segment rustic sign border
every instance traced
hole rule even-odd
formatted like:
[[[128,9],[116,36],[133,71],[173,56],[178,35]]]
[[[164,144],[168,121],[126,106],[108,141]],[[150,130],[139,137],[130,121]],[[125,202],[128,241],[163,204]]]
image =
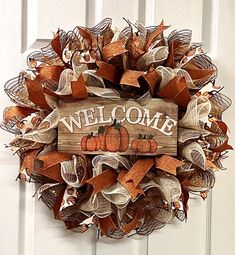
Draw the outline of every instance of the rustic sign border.
[[[171,101],[160,99],[150,99],[140,103],[133,99],[125,100],[114,100],[92,97],[87,99],[78,101],[64,100],[59,102],[60,120],[58,127],[58,150],[75,154],[79,153],[88,154],[104,154],[108,152],[116,152],[122,155],[143,155],[148,156],[162,154],[177,155],[177,134],[178,106]],[[113,127],[106,136],[107,149],[104,149],[104,137],[99,133],[102,126],[104,128],[112,126],[115,118],[114,111],[117,116],[117,122],[115,127],[120,128],[121,136],[121,144],[127,143],[127,136],[129,136],[128,144],[128,148],[123,145],[122,148],[116,147],[117,139],[113,136],[118,136],[118,132]],[[133,120],[135,113],[140,114],[135,116]]]

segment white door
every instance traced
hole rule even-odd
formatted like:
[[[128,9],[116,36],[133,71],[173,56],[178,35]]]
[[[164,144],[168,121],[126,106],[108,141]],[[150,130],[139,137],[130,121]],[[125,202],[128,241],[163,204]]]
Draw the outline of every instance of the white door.
[[[4,148],[3,144],[7,144],[12,139],[11,135],[1,131],[0,145],[1,143],[0,196],[0,253],[4,255],[42,255],[61,254],[124,255],[147,255],[159,254],[170,255],[174,254],[209,255],[234,254],[235,230],[235,196],[234,173],[235,155],[231,152],[225,164],[228,170],[217,174],[217,182],[215,188],[205,203],[199,198],[190,199],[190,208],[188,222],[184,223],[175,221],[171,224],[147,237],[133,237],[120,241],[103,239],[97,240],[94,232],[90,231],[83,235],[64,230],[64,225],[53,219],[52,213],[41,203],[32,198],[34,191],[34,185],[15,182],[19,166],[19,159],[8,150]],[[166,24],[172,24],[171,29],[179,29],[188,28],[193,30],[193,41],[203,43],[205,49],[211,56],[219,69],[218,83],[225,86],[224,94],[230,95],[235,102],[235,89],[234,85],[235,77],[234,67],[235,47],[235,0],[116,0],[2,0],[0,4],[1,9],[0,24],[1,31],[0,48],[1,55],[0,68],[1,99],[0,104],[2,113],[4,107],[10,105],[10,101],[3,92],[3,85],[8,79],[17,75],[24,67],[25,58],[29,49],[41,47],[46,44],[58,27],[68,30],[78,25],[92,26],[105,17],[112,17],[114,26],[121,27],[125,25],[122,16],[134,21],[139,20],[146,25],[159,24],[163,17]],[[235,145],[234,118],[235,107],[233,106],[225,113],[225,119],[231,130],[231,144]]]

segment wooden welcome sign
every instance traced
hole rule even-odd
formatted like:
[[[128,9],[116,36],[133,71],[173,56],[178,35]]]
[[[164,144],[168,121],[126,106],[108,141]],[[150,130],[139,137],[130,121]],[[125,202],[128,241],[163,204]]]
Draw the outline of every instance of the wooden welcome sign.
[[[60,115],[60,119],[58,127],[58,150],[75,154],[79,153],[88,154],[103,154],[109,152],[115,152],[124,155],[154,155],[161,154],[176,155],[177,151],[177,131],[178,109],[177,105],[171,102],[160,99],[149,99],[146,104],[140,104],[134,100],[112,100],[97,98],[89,98],[89,99],[78,101],[60,101],[59,107]]]

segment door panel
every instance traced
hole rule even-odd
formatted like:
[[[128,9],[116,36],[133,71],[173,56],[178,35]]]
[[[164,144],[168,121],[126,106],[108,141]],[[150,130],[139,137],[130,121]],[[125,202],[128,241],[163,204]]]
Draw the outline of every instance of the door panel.
[[[97,240],[96,231],[92,230],[83,235],[64,230],[63,224],[53,219],[53,215],[44,204],[31,197],[35,192],[34,185],[14,182],[19,166],[18,156],[12,157],[12,153],[1,144],[8,144],[13,137],[0,130],[1,140],[0,202],[1,206],[0,215],[1,237],[0,241],[3,254],[35,255],[56,253],[58,255],[66,254],[119,255],[152,255],[157,253],[166,255],[177,254],[206,255],[218,255],[224,253],[231,254],[230,246],[235,240],[235,220],[234,216],[235,200],[233,195],[235,191],[233,182],[235,175],[233,170],[234,154],[230,152],[230,157],[226,162],[228,171],[217,174],[217,182],[215,188],[206,202],[195,196],[190,199],[188,223],[182,223],[176,220],[171,224],[147,237],[134,236],[120,241],[101,238]],[[2,59],[0,81],[2,85],[0,106],[2,113],[5,106],[10,104],[10,100],[4,95],[3,85],[8,79],[17,75],[25,66],[25,58],[30,50],[45,46],[59,27],[69,31],[78,25],[93,26],[105,17],[113,17],[113,27],[123,28],[125,24],[124,17],[133,22],[139,20],[146,25],[159,24],[163,18],[167,25],[171,25],[170,30],[188,28],[193,30],[193,41],[198,42],[202,41],[205,49],[212,57],[219,69],[218,83],[225,86],[224,93],[229,94],[233,98],[235,74],[233,70],[235,35],[231,27],[235,25],[235,2],[231,0],[170,0],[163,1],[155,0],[64,0],[10,0],[1,2],[2,15],[0,24],[3,38],[0,42],[0,47]],[[233,105],[225,115],[225,120],[232,129],[235,109]],[[231,133],[231,143],[234,144],[235,136]]]
[[[214,16],[212,14],[213,24],[214,26],[211,35],[211,46],[213,50],[213,55],[215,59],[215,63],[219,69],[218,83],[225,86],[223,93],[232,97],[233,103],[229,110],[224,114],[224,118],[230,129],[230,143],[234,148],[235,142],[234,122],[235,120],[235,107],[234,103],[235,97],[234,88],[235,74],[234,70],[235,42],[235,34],[234,30],[235,18],[235,1],[231,0],[224,1],[213,1]],[[235,184],[234,186],[235,174],[234,168],[235,162],[235,155],[234,151],[229,151],[229,157],[225,160],[224,164],[227,170],[217,174],[217,181],[216,186],[212,193],[211,222],[211,255],[219,255],[223,253],[233,254],[234,250],[233,246],[235,241],[235,196],[234,198],[235,190]]]
[[[66,31],[72,30],[75,26],[79,25],[84,26],[86,17],[86,0],[52,0],[48,1],[44,0],[40,0],[32,1],[22,0],[23,6],[22,11],[23,23],[24,41],[25,39],[24,51],[25,51],[31,48],[33,49],[42,47],[46,45],[50,40],[53,36],[53,33],[57,31],[58,28],[62,28]]]
[[[172,26],[167,31],[166,29],[166,34],[170,32],[175,29],[190,29],[193,31],[193,35],[192,40],[196,42],[202,41],[201,40],[202,14],[203,6],[203,0],[174,0],[176,1],[168,0],[163,1],[161,0],[153,0],[149,1],[146,1],[145,16],[146,21],[146,25],[159,24],[163,18],[165,24]]]
[[[19,183],[15,181],[17,174],[17,170],[19,165],[19,161],[17,157],[13,157],[11,151],[5,148],[4,144],[8,144],[12,139],[12,135],[0,130],[0,160],[1,164],[0,171],[0,226],[1,226],[0,243],[2,253],[17,254],[20,245],[18,237],[19,237],[20,221],[19,213],[20,209],[20,198],[21,192]],[[11,0],[1,2],[0,6],[3,14],[0,24],[1,35],[0,50],[2,60],[0,66],[1,70],[0,81],[1,85],[0,96],[0,113],[2,117],[4,107],[11,104],[9,98],[4,95],[3,89],[3,85],[10,77],[14,77],[20,71],[21,55],[21,5],[20,1],[16,2]]]

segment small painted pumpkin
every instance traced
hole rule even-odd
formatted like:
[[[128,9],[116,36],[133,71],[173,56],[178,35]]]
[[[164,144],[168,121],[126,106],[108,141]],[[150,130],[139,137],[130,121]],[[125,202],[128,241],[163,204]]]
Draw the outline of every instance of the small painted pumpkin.
[[[154,140],[152,135],[149,135],[148,138],[145,134],[144,136],[140,134],[139,134],[137,138],[133,140],[131,144],[131,148],[134,152],[139,153],[155,153],[157,150],[157,142]]]
[[[132,141],[131,146],[132,151],[137,152],[138,152],[138,144],[141,140],[143,136],[140,134],[139,134],[137,138]]]
[[[151,148],[151,144],[150,144],[149,140],[146,139],[146,136],[144,136],[143,139],[141,139],[138,143],[138,147],[137,145],[138,152],[143,153],[149,153]]]
[[[81,141],[81,149],[85,151],[96,151],[100,149],[100,143],[101,145],[99,137],[95,136],[93,136],[93,131],[92,133],[88,135],[83,137]]]
[[[150,151],[148,152],[153,153],[157,151],[157,143],[155,139],[153,139],[153,135],[149,135],[148,138],[148,139],[150,143]]]

